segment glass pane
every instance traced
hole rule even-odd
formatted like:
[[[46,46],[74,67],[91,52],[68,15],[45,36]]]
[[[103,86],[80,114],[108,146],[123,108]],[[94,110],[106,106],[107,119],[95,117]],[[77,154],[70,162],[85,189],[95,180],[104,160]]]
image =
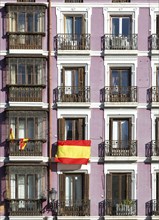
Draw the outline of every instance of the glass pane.
[[[112,34],[118,36],[119,34],[119,18],[112,18]]]
[[[73,24],[73,18],[68,16],[67,18],[66,16],[66,33],[68,34],[72,34],[73,32],[73,28],[72,30]]]
[[[32,118],[28,118],[27,121],[27,137],[25,138],[34,139],[34,119]]]
[[[129,71],[127,70],[122,70],[121,75],[121,86],[124,86],[122,87],[126,86],[125,87],[130,86],[129,83]]]
[[[156,73],[157,79],[156,86],[159,87],[159,70],[158,68]]]
[[[25,199],[25,176],[23,175],[19,175],[18,178],[18,198],[21,199]]]
[[[73,201],[73,181],[71,176],[66,176],[65,183],[65,205],[67,206],[71,206]]]
[[[19,138],[26,138],[25,135],[25,119],[21,118],[19,120],[19,136],[18,134]]]
[[[27,15],[27,31],[30,32],[34,32],[33,27],[33,14],[29,13]]]
[[[35,186],[35,176],[31,175],[29,175],[28,178],[28,199],[32,199],[35,198],[35,191],[36,187]]]
[[[19,13],[18,18],[18,31],[21,32],[25,32],[25,13]]]
[[[79,175],[74,177],[75,181],[75,191],[74,194],[75,192],[74,199],[76,203],[77,201],[77,205],[81,205],[82,203],[82,175]]]
[[[25,74],[25,65],[21,64],[19,64],[18,68],[17,81],[18,84],[25,84],[26,83]]]
[[[112,74],[111,77],[112,77],[111,84],[112,82],[111,86],[119,86],[119,71],[117,70],[112,70]]]
[[[119,131],[118,126],[119,122],[117,121],[113,121],[113,132],[112,130],[113,134],[112,137],[113,135],[112,139],[113,137],[113,145],[112,146],[113,148],[117,148],[119,144]]]
[[[65,94],[72,94],[72,71],[71,70],[67,70],[66,72],[65,70]]]
[[[121,121],[121,131],[122,145],[123,148],[128,148],[128,122],[126,119],[125,121]]]
[[[10,78],[11,76],[10,82],[11,84],[15,84],[16,82],[16,77],[17,69],[17,65],[12,64],[10,67],[10,76],[11,74]]]
[[[11,174],[10,181],[11,181],[10,185],[11,183],[11,190],[10,188],[11,192],[11,199],[15,199],[16,197],[16,185],[15,178],[15,174]]]
[[[124,200],[126,199],[127,190],[126,181],[126,175],[122,175],[122,180],[121,193],[122,191],[121,195],[121,199]]]
[[[120,186],[119,181],[119,177],[115,175],[113,175],[112,178],[112,199],[114,204],[115,202],[115,204],[119,202],[120,202],[119,191],[119,184]]]
[[[31,65],[27,65],[27,82],[25,83],[30,84],[34,84],[33,79],[34,75],[33,77],[33,66]]]
[[[65,137],[66,135],[65,140],[72,140],[73,138],[73,134],[72,130],[73,128],[73,124],[72,120],[66,120],[65,131]]]
[[[75,20],[75,34],[80,35],[81,35],[82,31],[82,17],[76,17]]]
[[[122,35],[124,36],[128,36],[132,33],[130,33],[131,29],[130,24],[130,18],[122,18]]]

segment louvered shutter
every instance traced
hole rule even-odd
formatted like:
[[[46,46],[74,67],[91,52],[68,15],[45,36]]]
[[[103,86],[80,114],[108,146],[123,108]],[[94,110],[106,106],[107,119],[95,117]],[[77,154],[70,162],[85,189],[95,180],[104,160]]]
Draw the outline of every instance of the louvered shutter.
[[[112,175],[110,174],[106,174],[106,199],[110,201],[112,201]]]
[[[84,174],[83,177],[83,186],[84,184],[83,193],[83,197],[86,202],[89,198],[89,174]]]
[[[159,118],[156,118],[156,139],[158,142],[159,138]]]
[[[132,136],[132,120],[133,119],[129,118],[128,125],[128,139],[131,144]]]
[[[59,174],[59,198],[60,202],[64,202],[65,200],[65,174]]]
[[[58,120],[58,140],[65,140],[65,119],[63,118],[59,119]]]
[[[111,142],[113,138],[113,118],[110,118],[109,123],[109,138]]]
[[[156,173],[156,200],[159,201],[159,173]]]
[[[131,188],[132,184],[132,181],[131,174],[127,174],[127,199],[131,199],[131,190],[132,186]]]
[[[79,68],[78,71],[78,81],[79,85],[78,86],[80,87],[84,87],[85,85],[85,79],[84,72],[84,68]]]
[[[156,33],[158,37],[159,35],[159,15],[157,15],[156,20]]]
[[[80,118],[79,120],[78,118],[78,140],[84,140],[85,138],[84,133],[85,135],[85,123],[83,122],[85,122],[84,118]]]

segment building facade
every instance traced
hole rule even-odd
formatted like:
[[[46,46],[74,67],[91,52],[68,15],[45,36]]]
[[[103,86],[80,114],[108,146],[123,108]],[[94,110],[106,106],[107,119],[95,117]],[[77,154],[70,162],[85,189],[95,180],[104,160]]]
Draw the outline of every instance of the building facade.
[[[146,220],[159,218],[159,75],[159,0],[12,0],[0,0],[0,7],[0,88],[0,110],[1,114],[0,133],[1,142],[0,149],[0,190],[1,194],[0,205],[0,219],[19,220],[29,219],[44,220],[56,219],[61,220],[101,220],[106,219],[113,220],[117,219]]]

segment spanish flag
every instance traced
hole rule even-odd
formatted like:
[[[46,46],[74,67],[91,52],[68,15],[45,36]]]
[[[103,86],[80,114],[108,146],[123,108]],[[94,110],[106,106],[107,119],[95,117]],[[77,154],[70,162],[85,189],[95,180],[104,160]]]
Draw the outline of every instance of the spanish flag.
[[[29,139],[25,138],[21,138],[23,139],[20,139],[19,144],[19,148],[20,150],[24,150],[27,143]]]
[[[55,162],[59,162],[65,164],[87,164],[89,160],[90,156],[90,151],[91,141],[89,140],[68,140],[64,141],[58,141],[58,147],[57,154],[55,157]]]
[[[14,139],[14,135],[13,130],[14,129],[10,128],[10,138],[9,136],[10,140],[13,140]]]

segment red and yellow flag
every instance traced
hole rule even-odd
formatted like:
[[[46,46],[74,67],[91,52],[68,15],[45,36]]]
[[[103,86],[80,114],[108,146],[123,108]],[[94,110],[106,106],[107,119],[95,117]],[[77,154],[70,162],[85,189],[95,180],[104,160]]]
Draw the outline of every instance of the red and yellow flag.
[[[20,138],[19,144],[19,148],[20,150],[24,150],[27,143],[29,139],[27,138],[22,138],[21,140]]]
[[[14,129],[10,128],[10,138],[9,136],[10,140],[13,140],[14,139],[14,135],[13,130]]]
[[[90,151],[91,141],[89,140],[67,140],[65,141],[58,141],[58,147],[57,154],[55,157],[55,162],[59,162],[65,164],[87,164],[90,158]]]

